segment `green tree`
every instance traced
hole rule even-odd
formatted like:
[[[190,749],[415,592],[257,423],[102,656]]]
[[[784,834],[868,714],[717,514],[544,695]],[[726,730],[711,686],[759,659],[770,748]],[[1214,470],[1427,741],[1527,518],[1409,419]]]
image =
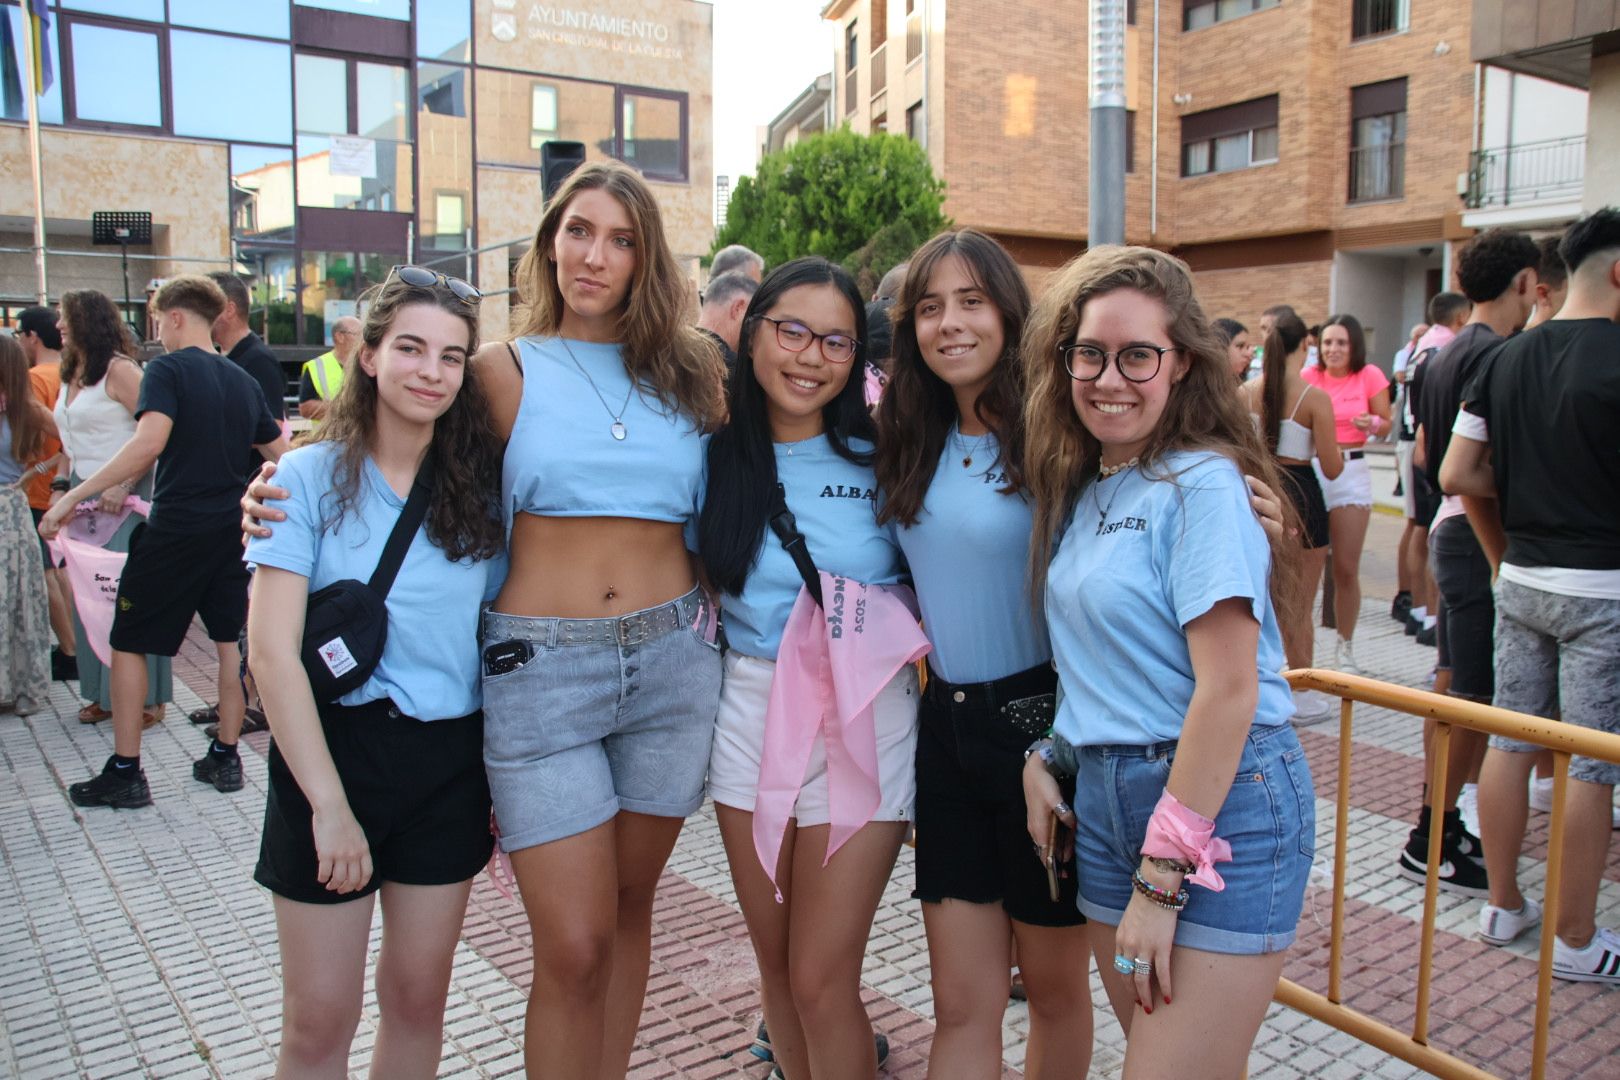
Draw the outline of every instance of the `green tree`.
[[[718,233],[713,250],[739,242],[760,254],[772,266],[803,255],[820,255],[856,271],[883,273],[879,260],[900,261],[917,245],[950,224],[942,211],[944,184],[933,173],[925,151],[909,138],[881,133],[865,137],[845,128],[808,137],[784,150],[764,156],[753,176],[740,178],[729,203],[726,226]]]

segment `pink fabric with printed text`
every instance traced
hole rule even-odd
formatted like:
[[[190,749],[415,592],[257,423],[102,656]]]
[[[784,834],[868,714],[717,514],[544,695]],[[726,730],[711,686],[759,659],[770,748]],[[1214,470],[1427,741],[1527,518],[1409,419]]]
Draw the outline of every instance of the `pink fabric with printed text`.
[[[116,594],[128,553],[107,550],[103,547],[132,511],[148,517],[151,504],[135,496],[128,496],[118,513],[106,514],[99,511],[93,501],[81,503],[69,521],[49,544],[54,556],[64,562],[64,571],[73,595],[73,600],[93,652],[103,665],[111,665],[110,632],[116,608]]]

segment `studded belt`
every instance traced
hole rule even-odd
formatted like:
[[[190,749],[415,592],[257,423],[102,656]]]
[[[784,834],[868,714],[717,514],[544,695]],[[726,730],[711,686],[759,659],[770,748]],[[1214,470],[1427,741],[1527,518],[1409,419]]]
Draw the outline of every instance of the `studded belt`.
[[[637,645],[677,630],[694,626],[708,603],[699,589],[694,588],[691,592],[667,604],[614,618],[580,619],[517,616],[486,610],[483,617],[483,642],[488,643],[518,639],[544,647],[607,645],[626,647]]]

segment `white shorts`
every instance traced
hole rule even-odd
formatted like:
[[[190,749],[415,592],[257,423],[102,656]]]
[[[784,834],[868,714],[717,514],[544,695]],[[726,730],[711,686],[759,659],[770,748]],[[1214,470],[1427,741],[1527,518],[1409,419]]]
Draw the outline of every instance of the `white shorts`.
[[[709,791],[714,803],[750,812],[754,810],[764,738],[764,724],[776,663],[731,651],[725,654],[721,697],[709,769]],[[881,801],[873,821],[906,821],[912,819],[916,793],[915,766],[919,696],[916,668],[909,664],[882,689],[873,704]],[[818,736],[809,761],[793,815],[800,828],[830,823],[825,744]]]
[[[1326,507],[1330,511],[1344,507],[1365,507],[1370,509],[1373,504],[1370,467],[1366,457],[1343,461],[1343,470],[1337,478],[1330,480],[1323,474],[1318,463],[1312,460],[1322,490]]]

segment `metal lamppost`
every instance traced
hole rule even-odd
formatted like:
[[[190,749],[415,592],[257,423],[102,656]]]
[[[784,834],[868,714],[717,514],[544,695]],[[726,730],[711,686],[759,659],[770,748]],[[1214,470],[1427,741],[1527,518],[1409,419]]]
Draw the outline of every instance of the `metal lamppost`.
[[[1088,247],[1124,243],[1126,134],[1125,41],[1127,0],[1090,0],[1089,39],[1089,76],[1090,132],[1088,214]]]

